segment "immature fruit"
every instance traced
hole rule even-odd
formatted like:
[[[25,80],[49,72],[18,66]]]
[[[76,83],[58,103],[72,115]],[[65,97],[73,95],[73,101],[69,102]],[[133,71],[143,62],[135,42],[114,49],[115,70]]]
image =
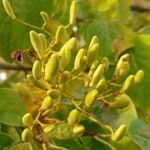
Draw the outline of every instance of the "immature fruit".
[[[33,77],[37,80],[41,78],[42,76],[42,68],[41,63],[37,60],[36,60],[33,65],[32,69],[32,73]]]
[[[69,24],[75,24],[76,23],[77,11],[77,1],[75,0],[73,0],[71,4],[70,11],[70,17]]]
[[[77,136],[81,136],[83,133],[85,129],[83,125],[76,125],[73,129],[73,133]]]
[[[57,53],[53,53],[47,63],[45,69],[45,75],[44,79],[50,83],[52,82],[57,73],[59,69],[59,55]]]
[[[50,21],[49,16],[46,12],[42,11],[41,10],[40,14],[42,17],[44,21],[44,22],[48,23]]]
[[[23,141],[27,142],[31,142],[33,138],[33,135],[31,130],[27,128],[25,129],[24,129],[21,136]]]
[[[77,123],[79,120],[79,115],[80,115],[78,111],[78,110],[75,109],[73,110],[69,113],[69,115],[67,119],[69,125],[73,125]]]
[[[2,1],[4,8],[10,18],[11,17],[14,21],[16,18],[16,17],[12,8],[8,0],[2,0]]]
[[[123,63],[121,62],[128,62],[129,56],[129,54],[125,54],[121,56],[117,64],[116,69],[117,71],[119,69],[121,64]]]
[[[144,71],[143,70],[139,70],[135,75],[135,77],[134,82],[137,83],[139,83],[142,79],[143,81],[144,75]]]
[[[116,74],[115,74],[117,78],[123,77],[124,76],[128,73],[130,68],[129,63],[125,61],[126,62],[122,62],[119,67],[116,71]]]
[[[51,89],[47,91],[47,93],[52,99],[56,99],[59,98],[60,94],[60,91],[56,89]]]
[[[29,127],[33,126],[34,122],[31,114],[30,113],[26,113],[22,118],[22,121],[25,126]]]
[[[47,110],[49,107],[50,109],[50,107],[52,104],[52,98],[50,96],[46,96],[43,101],[41,106],[40,110]]]
[[[51,87],[49,83],[43,79],[37,80],[34,79],[32,75],[28,74],[27,77],[27,79],[31,81],[34,85],[41,89],[46,90],[51,89]]]
[[[97,60],[95,60],[92,64],[89,71],[88,76],[91,77],[92,77],[92,76],[94,73],[99,64],[99,61]]]
[[[93,90],[88,93],[87,94],[85,97],[85,106],[86,108],[90,108],[93,104],[97,98],[98,96],[98,91],[97,90]]]
[[[70,64],[71,57],[71,53],[76,50],[77,45],[77,41],[76,38],[72,37],[74,38],[72,38],[65,43],[59,52],[60,58],[61,56],[60,63],[60,69],[62,72],[67,65],[68,67],[69,62]]]
[[[103,64],[105,72],[106,71],[107,72],[109,68],[109,59],[107,57],[103,57],[101,61],[101,64]]]
[[[94,46],[92,45],[99,44],[99,40],[97,36],[93,36],[93,37],[90,43],[89,48],[90,49]]]
[[[41,33],[40,32],[39,37],[41,40],[43,47],[43,51],[45,52],[47,48],[47,40],[45,35]]]
[[[55,43],[57,43],[61,42],[63,36],[62,35],[66,34],[66,30],[64,26],[59,26],[56,33],[55,38]]]
[[[99,48],[99,44],[95,44],[88,50],[87,55],[87,66],[89,66],[89,68],[94,61],[98,55]]]
[[[101,79],[96,86],[97,91],[100,92],[106,89],[107,88],[107,84],[105,79]]]
[[[44,50],[43,52],[43,46],[42,41],[39,35],[40,34],[38,34],[34,31],[30,31],[30,35],[29,33],[30,37],[30,40],[33,47],[37,53],[40,59],[43,57],[44,53],[43,54]]]
[[[109,102],[110,107],[116,109],[122,109],[126,107],[130,104],[130,99],[126,94],[123,94],[116,96],[114,101],[113,102]]]
[[[127,127],[125,124],[123,124],[118,128],[117,128],[115,132],[111,135],[111,140],[115,142],[119,141],[120,140],[124,137],[125,133],[126,133]]]
[[[104,66],[101,64],[100,64],[95,71],[92,77],[92,79],[90,83],[90,87],[95,86],[98,82],[103,76],[104,72]]]
[[[74,65],[74,69],[77,70],[81,69],[81,63],[80,65],[81,60],[85,54],[85,49],[81,48],[78,52],[75,59]]]
[[[60,80],[61,85],[62,84],[68,81],[70,77],[70,72],[68,71],[64,71],[61,75]]]
[[[134,75],[130,75],[125,81],[122,86],[121,90],[119,91],[122,93],[126,92],[128,89],[134,85]]]

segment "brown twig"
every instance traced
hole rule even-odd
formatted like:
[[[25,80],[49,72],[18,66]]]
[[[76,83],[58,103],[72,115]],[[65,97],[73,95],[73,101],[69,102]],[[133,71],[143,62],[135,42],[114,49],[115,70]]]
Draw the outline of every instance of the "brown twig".
[[[31,68],[26,67],[22,66],[11,65],[9,64],[0,64],[0,70],[10,70],[23,71],[31,71]]]
[[[134,12],[146,13],[150,12],[150,8],[146,8],[139,6],[130,6],[130,10]]]

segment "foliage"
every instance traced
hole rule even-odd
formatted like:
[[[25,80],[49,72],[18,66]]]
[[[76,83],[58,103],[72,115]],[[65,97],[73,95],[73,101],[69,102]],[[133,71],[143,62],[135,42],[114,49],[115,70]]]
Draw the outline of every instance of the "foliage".
[[[78,150],[90,149],[95,150],[99,147],[104,150],[111,149],[135,149],[150,150],[150,132],[149,119],[150,95],[148,91],[150,77],[149,73],[150,67],[149,63],[150,35],[148,20],[149,20],[149,14],[135,14],[130,11],[130,2],[127,0],[114,0],[110,1],[98,0],[72,0],[49,0],[13,1],[3,0],[0,3],[0,20],[1,24],[0,35],[0,52],[1,56],[11,67],[16,66],[22,69],[22,72],[16,71],[8,71],[9,77],[2,85],[0,89],[0,149],[9,150],[17,149],[30,150],[48,149],[71,150],[80,149]],[[140,120],[143,119],[147,124]]]

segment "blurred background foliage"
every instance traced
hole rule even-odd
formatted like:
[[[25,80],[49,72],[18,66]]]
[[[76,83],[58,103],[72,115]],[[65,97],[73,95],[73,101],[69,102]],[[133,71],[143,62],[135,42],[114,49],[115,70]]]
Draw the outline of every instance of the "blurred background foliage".
[[[111,65],[112,69],[119,56],[127,52],[131,55],[130,59],[131,69],[130,73],[136,72],[139,69],[143,69],[145,73],[145,77],[143,81],[137,86],[131,90],[129,94],[135,104],[138,111],[138,116],[143,119],[146,123],[150,124],[150,95],[149,91],[150,87],[150,18],[150,0],[78,0],[77,29],[75,35],[79,40],[80,46],[85,46],[91,40],[92,36],[97,35],[100,39],[100,48],[99,57],[107,56],[111,61]],[[11,20],[3,9],[2,3],[0,0],[0,87],[13,87],[14,84],[24,78],[26,73],[31,68],[26,68],[26,66],[15,62],[11,57],[11,53],[16,50],[21,50],[25,56],[27,50],[32,48],[29,39],[29,31],[33,29],[28,27]],[[43,23],[42,17],[40,15],[40,11],[45,11],[49,14],[50,18],[51,28],[51,34],[54,35],[55,31],[60,24],[64,25],[68,23],[69,13],[69,9],[71,0],[9,0],[17,17],[27,22],[36,26],[41,27]],[[12,140],[8,135],[3,135],[7,137],[10,142]],[[138,122],[139,126],[142,127],[143,123]],[[88,144],[89,138],[84,141]],[[142,145],[144,150],[149,150]],[[130,135],[135,132],[132,130]],[[139,139],[135,138],[136,143]],[[30,146],[27,142],[26,146]],[[73,140],[73,145],[76,145]],[[5,91],[1,91],[0,94]],[[138,129],[138,126],[134,127]],[[0,134],[0,140],[2,135]],[[79,146],[80,150],[82,148]],[[5,141],[2,143],[5,144]]]

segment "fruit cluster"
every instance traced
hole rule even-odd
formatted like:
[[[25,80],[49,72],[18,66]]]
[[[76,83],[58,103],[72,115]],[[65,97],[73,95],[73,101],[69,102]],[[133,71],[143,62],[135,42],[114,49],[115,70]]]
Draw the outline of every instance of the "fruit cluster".
[[[140,70],[134,75],[129,75],[123,82],[123,80],[128,73],[130,68],[129,61],[129,54],[122,55],[117,63],[113,76],[108,80],[106,76],[110,66],[109,59],[105,57],[101,59],[98,58],[100,46],[99,40],[97,36],[93,36],[88,47],[84,47],[80,48],[79,43],[76,37],[71,37],[72,28],[75,24],[76,20],[76,8],[77,2],[74,0],[71,5],[70,12],[70,17],[69,24],[65,26],[59,26],[54,37],[52,38],[49,44],[48,39],[44,34],[33,31],[30,32],[30,37],[31,43],[37,55],[37,58],[34,63],[32,69],[32,73],[27,75],[27,80],[39,89],[44,91],[45,95],[43,101],[41,101],[39,106],[36,110],[36,115],[34,114],[28,113],[23,116],[22,121],[26,128],[22,131],[22,141],[36,141],[46,147],[51,147],[56,146],[53,142],[53,138],[61,139],[77,138],[85,134],[87,129],[82,124],[81,120],[85,118],[97,124],[101,127],[108,131],[110,139],[115,142],[120,140],[125,135],[127,128],[126,124],[121,124],[114,132],[112,127],[95,119],[92,115],[91,112],[95,103],[102,102],[110,109],[124,109],[132,102],[126,93],[130,88],[142,80],[144,76],[144,72]],[[16,18],[10,5],[7,0],[3,0],[4,5],[7,12],[10,17],[15,20]],[[44,20],[43,31],[48,32],[48,15],[45,11],[40,13]],[[19,93],[31,94],[26,88],[19,84],[18,89]],[[62,110],[62,115],[67,112],[67,114],[63,119],[57,115],[57,111]]]

